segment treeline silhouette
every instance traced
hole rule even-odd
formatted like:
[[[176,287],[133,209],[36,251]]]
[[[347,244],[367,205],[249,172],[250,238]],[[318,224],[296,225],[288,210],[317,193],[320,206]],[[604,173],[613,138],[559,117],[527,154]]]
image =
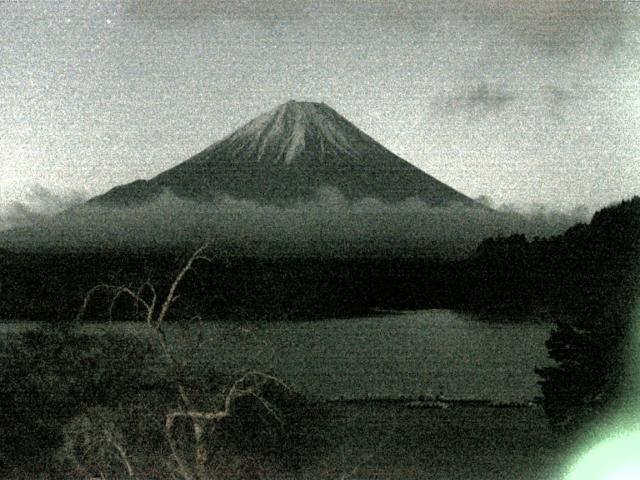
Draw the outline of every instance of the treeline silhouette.
[[[206,319],[273,320],[300,320],[365,314],[376,308],[421,308],[429,306],[450,306],[442,297],[448,293],[434,282],[434,288],[425,288],[428,277],[447,278],[447,264],[423,259],[373,259],[212,257],[211,262],[200,262],[194,272],[190,272],[180,290],[176,318],[198,313]],[[95,285],[103,283],[136,287],[149,279],[159,291],[166,290],[172,277],[188,253],[188,249],[164,251],[45,252],[2,253],[0,259],[3,264],[0,299],[0,318],[39,321],[64,321],[74,318],[87,291]],[[94,302],[95,308],[85,317],[105,321],[106,298]],[[116,310],[115,318],[124,319],[129,312]],[[127,299],[123,299],[121,307],[126,310]]]
[[[640,289],[640,198],[636,197],[629,201],[598,212],[589,226],[576,226],[564,235],[565,263],[563,267],[568,268],[563,283],[559,285],[559,295],[564,295],[568,306],[574,311],[572,316],[557,323],[546,344],[551,358],[557,362],[555,366],[538,369],[544,398],[543,404],[551,426],[558,431],[572,432],[585,425],[598,420],[607,412],[615,410],[628,410],[627,401],[634,405],[638,393],[635,389],[637,369],[629,366],[636,364],[637,342],[635,338],[637,311]]]
[[[203,313],[206,319],[277,320],[300,320],[365,314],[375,309],[449,308],[476,311],[505,310],[531,312],[540,307],[574,315],[595,304],[606,304],[613,297],[628,295],[637,276],[640,198],[635,198],[598,211],[589,224],[578,224],[557,237],[529,239],[522,235],[485,239],[473,255],[463,260],[436,260],[418,256],[386,258],[321,258],[257,258],[228,256],[218,253],[226,250],[217,245],[211,245],[212,262],[200,264],[184,283],[176,311],[181,317],[186,311]],[[165,288],[192,248],[184,245],[173,249],[133,250],[0,252],[1,273],[0,318],[21,320],[62,321],[73,317],[81,305],[84,294],[97,283],[138,286],[148,279],[159,289]],[[96,320],[105,309],[99,305],[93,313]]]
[[[603,209],[595,214],[589,224],[577,224],[561,235],[549,238],[536,238],[529,241],[522,235],[514,235],[503,238],[489,238],[479,245],[473,257],[461,262],[463,275],[459,278],[458,291],[463,295],[457,300],[462,307],[472,309],[503,307],[527,310],[533,307],[546,306],[567,313],[580,313],[596,304],[608,303],[612,297],[627,296],[632,292],[638,273],[640,246],[640,196]]]

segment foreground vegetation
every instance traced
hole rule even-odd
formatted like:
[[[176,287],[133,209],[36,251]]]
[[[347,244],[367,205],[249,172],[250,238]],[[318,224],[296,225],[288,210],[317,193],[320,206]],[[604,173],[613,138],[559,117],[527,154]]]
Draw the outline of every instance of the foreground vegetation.
[[[0,452],[5,466],[36,462],[56,478],[180,478],[184,480],[204,480],[218,476],[245,478],[248,469],[255,472],[282,466],[291,469],[299,459],[306,438],[296,435],[297,423],[304,413],[304,401],[277,378],[264,372],[250,371],[235,373],[218,372],[206,361],[193,362],[190,354],[180,354],[164,325],[185,276],[191,274],[195,261],[206,260],[200,248],[186,262],[166,291],[159,291],[148,281],[138,287],[99,285],[88,292],[81,310],[73,323],[56,325],[9,336],[1,348],[0,382],[3,386],[0,409],[5,427],[0,435]],[[94,336],[77,330],[87,307],[98,290],[111,293],[111,307],[122,297],[128,297],[148,331],[144,338],[109,333]],[[193,338],[193,349],[197,351],[199,339]]]
[[[327,267],[323,260],[207,260],[199,250],[169,275],[165,253],[113,256],[86,254],[4,254],[8,272],[17,274],[14,284],[5,280],[0,308],[4,315],[39,319],[54,312],[58,320],[45,328],[8,335],[0,346],[0,422],[0,457],[7,478],[46,472],[46,478],[181,478],[185,480],[216,478],[426,478],[546,478],[548,465],[541,465],[560,454],[556,435],[573,432],[615,406],[627,380],[626,365],[637,286],[640,248],[640,198],[598,212],[589,225],[578,225],[557,238],[528,240],[521,236],[486,240],[471,259],[453,262],[387,259],[333,260]],[[559,323],[548,341],[549,354],[558,364],[541,370],[543,405],[551,430],[546,428],[540,409],[453,408],[445,410],[412,410],[372,403],[320,406],[310,404],[269,372],[221,372],[197,354],[200,339],[192,338],[193,348],[178,352],[165,326],[168,322],[202,321],[199,312],[222,312],[222,316],[254,320],[364,312],[374,307],[405,308],[443,306],[473,309],[499,309],[512,304],[529,311],[544,305],[573,314]],[[84,333],[77,327],[84,318],[137,320],[146,326],[148,336]],[[56,267],[43,285],[29,283],[51,266]],[[245,284],[257,262],[262,266],[255,284]],[[120,282],[103,277],[115,267],[107,258],[124,268],[114,274]],[[343,446],[342,454],[329,446],[332,442]],[[130,269],[143,266],[144,277]],[[41,304],[35,294],[43,287]],[[193,263],[202,260],[196,273]]]
[[[565,455],[561,439],[550,431],[541,408],[493,408],[485,406],[455,406],[445,409],[411,409],[398,402],[351,402],[307,405],[309,419],[301,422],[307,446],[301,459],[285,464],[274,456],[269,463],[259,456],[249,456],[248,452],[229,454],[224,469],[220,468],[212,478],[224,478],[296,480],[380,479],[435,480],[494,480],[498,479],[547,480],[564,469]],[[7,467],[0,474],[4,478],[49,480],[57,477],[50,464],[26,462],[19,466]],[[136,464],[139,479],[173,478],[158,468],[167,459],[151,451],[152,445],[146,444],[130,450],[133,458],[156,459],[145,469]],[[111,458],[120,475],[125,474],[116,458]],[[88,478],[65,476],[59,473],[59,478]]]
[[[5,467],[23,468],[27,464],[49,473],[52,478],[86,478],[103,475],[107,478],[174,478],[177,454],[187,464],[194,465],[196,445],[192,425],[182,416],[181,393],[189,397],[193,411],[224,411],[226,399],[234,385],[236,394],[226,417],[203,427],[203,436],[211,453],[205,463],[208,469],[229,470],[223,478],[242,478],[241,472],[260,467],[295,469],[301,460],[306,441],[299,431],[303,420],[310,421],[305,400],[277,383],[246,375],[219,372],[200,362],[179,372],[163,362],[159,349],[138,339],[118,334],[90,334],[53,329],[24,332],[5,339],[1,347],[0,381],[3,387],[0,403],[0,463]],[[166,422],[169,415],[176,417],[171,432],[167,431]],[[239,395],[241,389],[252,394]]]

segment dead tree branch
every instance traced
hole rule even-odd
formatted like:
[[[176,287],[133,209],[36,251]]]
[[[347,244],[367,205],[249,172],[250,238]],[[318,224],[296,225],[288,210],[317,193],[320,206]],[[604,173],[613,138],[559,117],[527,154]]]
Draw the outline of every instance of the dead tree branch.
[[[101,289],[113,293],[109,309],[109,317],[111,321],[115,302],[122,296],[127,296],[134,302],[137,317],[139,309],[143,310],[145,323],[154,337],[168,363],[177,373],[176,380],[179,398],[179,407],[165,415],[164,428],[171,454],[176,467],[176,473],[184,480],[205,480],[209,477],[206,468],[209,452],[205,437],[205,425],[212,423],[214,429],[221,420],[231,416],[234,402],[242,398],[251,397],[257,400],[269,414],[283,426],[283,421],[275,408],[262,394],[262,390],[267,383],[272,382],[289,390],[288,386],[276,377],[256,371],[246,372],[231,385],[223,398],[221,407],[216,410],[203,410],[196,408],[188,393],[181,375],[186,367],[186,362],[180,360],[175,351],[171,346],[164,326],[171,307],[178,298],[177,290],[188,272],[192,270],[196,261],[211,261],[203,254],[209,245],[204,244],[194,252],[174,278],[164,298],[160,301],[157,291],[149,278],[135,290],[129,287],[105,284],[98,285],[89,290],[75,320],[80,320],[84,315],[92,297]],[[195,446],[195,466],[189,467],[181,454],[173,433],[175,423],[178,418],[186,418],[191,422]],[[124,450],[114,446],[118,451],[129,473],[131,471]],[[198,315],[192,318],[202,320]]]

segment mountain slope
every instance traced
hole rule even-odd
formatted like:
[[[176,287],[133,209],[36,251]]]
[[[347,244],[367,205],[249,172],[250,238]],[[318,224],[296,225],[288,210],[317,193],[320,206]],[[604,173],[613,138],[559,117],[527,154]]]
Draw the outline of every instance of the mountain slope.
[[[225,194],[236,198],[253,200],[261,203],[286,204],[312,197],[320,188],[336,188],[348,199],[372,197],[387,201],[397,201],[416,196],[432,206],[455,202],[472,205],[473,201],[400,158],[382,146],[328,106],[320,103],[290,101],[254,119],[229,136],[182,163],[147,181],[141,180],[114,188],[105,194],[95,198],[91,202],[118,204],[133,204],[154,198],[166,189],[181,197],[206,200]]]

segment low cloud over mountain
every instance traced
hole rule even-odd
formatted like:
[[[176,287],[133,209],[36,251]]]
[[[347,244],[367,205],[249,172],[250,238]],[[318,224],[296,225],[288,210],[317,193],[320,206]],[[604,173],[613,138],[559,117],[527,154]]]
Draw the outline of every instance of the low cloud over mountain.
[[[27,188],[23,196],[20,200],[11,200],[4,202],[0,202],[0,230],[16,227],[31,225],[47,217],[58,213],[68,208],[81,204],[87,199],[87,195],[79,191],[56,192],[36,184]]]
[[[323,189],[311,200],[284,207],[225,197],[215,201],[196,201],[179,198],[167,191],[153,201],[132,206],[113,206],[94,203],[71,209],[53,217],[39,217],[36,226],[5,232],[0,244],[30,248],[51,247],[74,248],[110,247],[165,247],[210,241],[220,254],[263,255],[328,255],[348,256],[371,255],[419,255],[454,257],[470,253],[481,240],[490,236],[524,233],[530,237],[559,234],[578,221],[587,220],[586,212],[558,213],[545,210],[519,212],[514,209],[499,211],[458,204],[443,206],[430,206],[420,199],[409,199],[398,202],[386,202],[371,198],[348,200],[335,189]]]
[[[28,203],[13,202],[8,208],[5,223],[17,228],[0,236],[0,245],[28,248],[78,248],[165,247],[210,241],[222,251],[244,255],[420,255],[449,257],[469,254],[484,237],[521,233],[531,236],[547,236],[560,233],[578,220],[587,220],[583,213],[561,215],[541,209],[523,212],[508,207],[496,209],[486,198],[474,200],[448,186],[389,151],[325,104],[290,101],[252,120],[232,134],[185,161],[149,180],[140,180],[114,188],[105,194],[51,217],[46,217],[81,201],[79,194],[60,196],[40,187],[33,188]],[[506,99],[481,88],[469,101],[494,108]]]

